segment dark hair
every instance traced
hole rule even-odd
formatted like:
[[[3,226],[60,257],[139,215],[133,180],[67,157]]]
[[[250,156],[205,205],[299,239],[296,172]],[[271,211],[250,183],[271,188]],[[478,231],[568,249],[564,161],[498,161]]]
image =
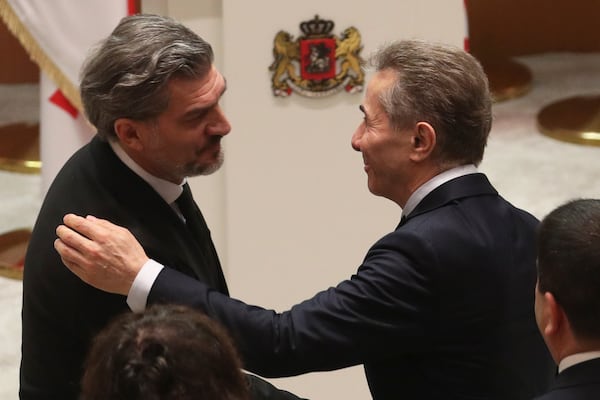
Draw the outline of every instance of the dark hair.
[[[538,234],[538,287],[542,293],[551,292],[564,310],[575,334],[582,339],[600,339],[600,199],[578,199],[567,203],[557,208],[542,220]]]
[[[437,143],[434,155],[441,165],[452,166],[470,163],[477,164],[481,162],[491,127],[492,115],[491,106],[492,102],[486,75],[478,61],[460,48],[416,40],[404,40],[387,45],[372,56],[370,62],[378,71],[391,70],[396,72],[396,83],[382,93],[379,100],[390,119],[392,126],[397,130],[405,129],[421,121],[427,122],[435,128]]]
[[[80,90],[82,100],[87,118],[98,130],[98,135],[103,138],[115,137],[114,122],[119,118],[125,117],[137,120],[149,120],[158,116],[168,105],[167,83],[173,76],[194,78],[204,76],[210,69],[214,57],[211,46],[191,30],[180,23],[163,16],[139,14],[123,18],[111,34],[94,48],[82,67]]]
[[[95,339],[87,358],[82,383],[82,400],[190,400],[194,399],[227,400],[249,400],[248,388],[239,357],[230,339],[223,328],[203,314],[183,306],[161,305],[150,307],[145,313],[126,313],[115,318]]]

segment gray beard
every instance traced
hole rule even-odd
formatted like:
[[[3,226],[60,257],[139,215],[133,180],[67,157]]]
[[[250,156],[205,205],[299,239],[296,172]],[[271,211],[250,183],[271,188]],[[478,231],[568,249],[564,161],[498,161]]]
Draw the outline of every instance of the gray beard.
[[[219,153],[217,161],[209,166],[201,170],[197,171],[194,175],[198,175],[205,176],[210,175],[219,170],[222,165],[223,165],[224,159],[224,153],[222,149]]]

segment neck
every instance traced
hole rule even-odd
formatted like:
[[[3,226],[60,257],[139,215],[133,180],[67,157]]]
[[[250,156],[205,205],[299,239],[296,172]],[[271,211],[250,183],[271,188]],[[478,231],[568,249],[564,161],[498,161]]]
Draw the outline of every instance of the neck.
[[[415,168],[411,173],[408,182],[404,186],[404,190],[398,194],[397,198],[391,200],[397,203],[400,207],[404,209],[408,200],[415,191],[424,184],[443,171],[440,169],[432,165],[423,165],[419,168]]]
[[[548,343],[548,346],[556,362],[559,363],[566,358],[573,355],[583,353],[600,351],[600,339],[588,339],[577,337],[573,335],[568,335],[568,337],[562,338],[561,343],[557,345],[552,343]]]

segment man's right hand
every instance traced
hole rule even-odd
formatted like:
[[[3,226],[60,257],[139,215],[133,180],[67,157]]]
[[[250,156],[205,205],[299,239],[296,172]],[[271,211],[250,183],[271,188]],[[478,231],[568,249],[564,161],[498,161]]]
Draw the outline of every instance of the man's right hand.
[[[54,247],[60,255],[63,262],[72,272],[85,282],[103,291],[120,294],[127,296],[135,278],[142,267],[149,259],[141,245],[127,229],[114,224],[108,221],[91,216],[83,217],[68,213],[63,219],[64,225],[59,225],[56,230],[58,237],[54,243]]]

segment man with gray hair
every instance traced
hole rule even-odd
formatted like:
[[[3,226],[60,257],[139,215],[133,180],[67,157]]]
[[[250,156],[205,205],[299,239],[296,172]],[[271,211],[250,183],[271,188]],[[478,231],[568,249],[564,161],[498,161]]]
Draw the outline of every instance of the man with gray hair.
[[[43,399],[77,400],[79,396],[82,365],[92,337],[116,315],[128,309],[122,297],[101,292],[82,282],[66,270],[54,249],[55,229],[66,212],[97,215],[128,227],[139,239],[147,253],[193,280],[201,281],[224,296],[228,293],[222,270],[206,224],[192,197],[185,178],[215,172],[223,161],[221,139],[230,132],[231,127],[218,103],[226,88],[225,80],[213,64],[213,52],[210,45],[185,26],[168,18],[148,15],[125,17],[110,35],[96,47],[82,68],[80,91],[87,117],[97,130],[95,137],[68,160],[56,177],[46,196],[34,227],[25,260],[23,290],[22,329],[22,355],[20,375],[20,398],[26,400]],[[251,382],[254,398],[296,398],[287,392],[279,392],[267,383],[252,377]],[[131,304],[146,303],[146,296],[133,294],[129,299]],[[146,270],[150,281],[158,273]]]
[[[533,291],[535,284],[535,242],[536,218],[503,199],[476,166],[481,162],[491,125],[491,100],[486,77],[478,61],[461,49],[409,39],[391,44],[378,51],[373,60],[376,71],[369,83],[361,108],[364,118],[351,139],[352,148],[362,153],[369,191],[395,202],[403,211],[398,227],[372,245],[354,276],[281,313],[239,302],[169,267],[163,267],[149,290],[148,303],[177,302],[198,307],[224,324],[233,335],[249,370],[272,377],[328,370],[363,364],[373,399],[530,399],[546,389],[555,368],[536,326],[533,311]],[[83,280],[103,290],[124,295],[137,291],[139,279],[155,264],[127,231],[105,220],[69,214],[59,228],[56,248],[69,268]]]

